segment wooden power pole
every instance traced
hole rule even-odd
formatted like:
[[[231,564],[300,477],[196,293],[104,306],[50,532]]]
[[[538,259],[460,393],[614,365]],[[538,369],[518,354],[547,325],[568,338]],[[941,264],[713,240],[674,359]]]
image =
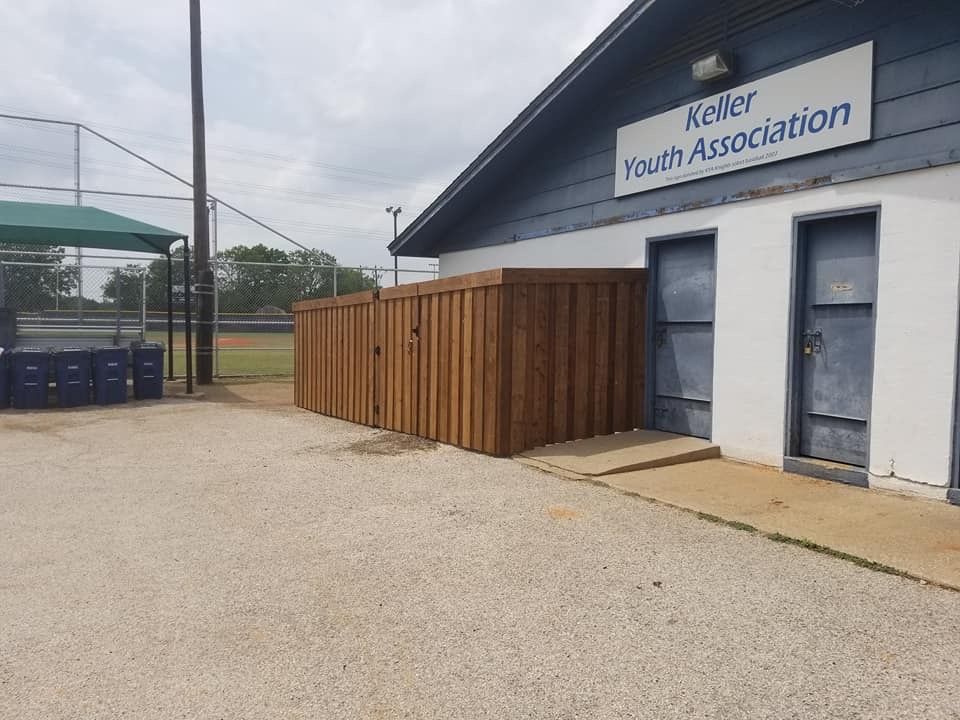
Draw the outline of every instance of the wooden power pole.
[[[205,144],[205,124],[203,92],[200,0],[189,0],[192,110],[193,165],[194,233],[194,244],[196,275],[196,292],[198,309],[196,370],[198,385],[210,384],[213,380],[213,274],[210,268],[209,222],[208,213]],[[185,278],[184,282],[189,283],[191,279]]]

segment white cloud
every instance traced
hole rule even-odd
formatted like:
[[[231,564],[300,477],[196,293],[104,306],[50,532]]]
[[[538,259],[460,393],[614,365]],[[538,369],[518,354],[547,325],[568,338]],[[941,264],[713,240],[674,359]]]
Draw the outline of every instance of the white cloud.
[[[568,0],[357,0],[347,3],[277,0],[268,4],[231,0],[203,1],[205,83],[210,190],[254,214],[276,220],[279,227],[302,243],[331,251],[345,264],[390,263],[384,247],[392,229],[382,207],[401,202],[407,223],[623,8],[624,0],[602,0],[586,5]],[[28,3],[3,3],[0,14],[5,40],[0,49],[0,64],[18,71],[5,73],[0,109],[84,121],[181,173],[190,173],[190,138],[187,2],[130,3],[126,0],[33,0]],[[0,180],[72,184],[70,132],[40,132],[11,123],[0,123]],[[84,140],[84,185],[111,190],[190,193],[112,151]],[[156,223],[189,227],[189,207],[182,203],[123,201],[122,208]],[[224,214],[220,245],[257,242],[283,246],[282,241]]]

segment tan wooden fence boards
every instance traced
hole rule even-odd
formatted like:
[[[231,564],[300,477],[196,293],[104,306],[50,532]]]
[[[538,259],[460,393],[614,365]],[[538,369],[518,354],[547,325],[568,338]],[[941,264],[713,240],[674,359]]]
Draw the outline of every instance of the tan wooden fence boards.
[[[502,428],[501,445],[513,453],[536,446],[633,429],[644,424],[644,349],[646,290],[645,278],[615,282],[591,281],[588,275],[581,282],[519,283],[504,286],[503,320],[509,331],[505,335],[506,390],[509,394],[509,426]]]
[[[375,387],[375,357],[371,351],[375,344],[375,292],[368,291],[337,298],[306,301],[295,305],[295,402],[298,407],[368,425],[376,424],[374,409]]]
[[[643,425],[646,298],[646,273],[642,270],[549,270],[501,269],[329,300],[312,301],[296,304],[296,404],[309,410],[498,455],[506,455],[545,444],[632,429]]]

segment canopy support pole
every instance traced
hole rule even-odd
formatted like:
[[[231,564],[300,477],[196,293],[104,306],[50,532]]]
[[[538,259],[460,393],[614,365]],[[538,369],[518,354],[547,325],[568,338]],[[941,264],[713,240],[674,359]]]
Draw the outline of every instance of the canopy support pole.
[[[190,253],[188,240],[184,237],[184,294],[185,316],[185,353],[186,375],[186,394],[193,395],[193,362],[191,302],[191,284]]]
[[[168,343],[167,350],[168,374],[168,380],[173,381],[175,372],[174,365],[174,349],[173,344],[174,340],[173,303],[173,257],[169,250],[167,252],[167,339]]]

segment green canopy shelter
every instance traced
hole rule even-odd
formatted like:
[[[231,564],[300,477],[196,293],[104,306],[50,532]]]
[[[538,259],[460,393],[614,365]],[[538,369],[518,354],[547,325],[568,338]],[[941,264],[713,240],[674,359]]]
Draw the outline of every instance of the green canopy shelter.
[[[0,247],[6,244],[28,244],[52,247],[59,246],[159,254],[166,256],[168,271],[167,293],[168,345],[168,375],[173,379],[173,261],[171,246],[181,240],[184,246],[186,372],[188,393],[192,392],[192,322],[190,306],[190,256],[187,236],[179,232],[168,230],[96,208],[49,204],[0,201]]]

